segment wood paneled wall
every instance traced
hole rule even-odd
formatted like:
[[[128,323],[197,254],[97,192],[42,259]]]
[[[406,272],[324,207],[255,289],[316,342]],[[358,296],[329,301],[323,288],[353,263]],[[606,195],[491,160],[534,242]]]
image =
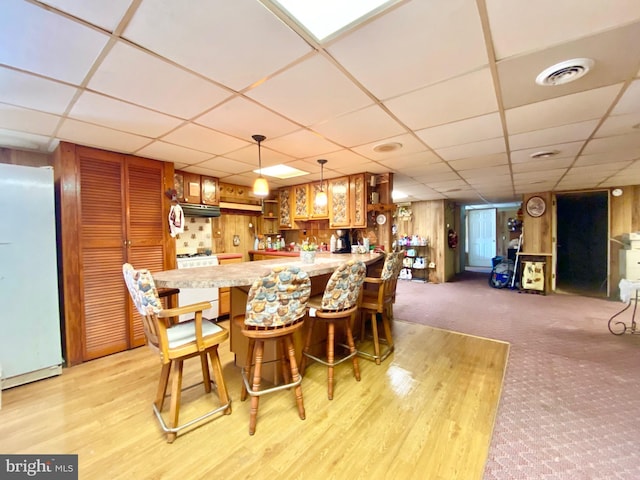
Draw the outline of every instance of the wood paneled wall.
[[[213,219],[211,223],[212,227],[212,249],[217,253],[238,253],[243,255],[243,261],[249,261],[248,251],[253,249],[255,236],[259,218],[259,212],[250,212],[242,213],[234,211],[227,211],[223,210],[221,216]],[[234,236],[238,236],[239,244],[234,246]]]

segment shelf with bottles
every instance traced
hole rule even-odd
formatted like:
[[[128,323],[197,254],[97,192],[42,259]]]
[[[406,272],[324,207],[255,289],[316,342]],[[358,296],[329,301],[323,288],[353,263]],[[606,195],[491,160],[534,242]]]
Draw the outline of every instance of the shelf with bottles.
[[[405,280],[410,280],[424,282],[428,282],[428,269],[432,268],[428,256],[428,242],[426,238],[417,235],[401,237],[398,241],[398,244],[403,250],[405,254],[403,261],[403,266],[399,278]]]

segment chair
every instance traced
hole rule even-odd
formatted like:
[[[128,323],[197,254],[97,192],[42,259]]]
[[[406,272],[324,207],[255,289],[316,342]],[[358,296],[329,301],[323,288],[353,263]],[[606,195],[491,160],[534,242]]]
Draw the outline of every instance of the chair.
[[[363,339],[367,320],[371,320],[371,325],[374,349],[374,353],[358,350],[359,355],[375,361],[379,365],[394,349],[390,320],[393,316],[392,308],[395,298],[395,293],[398,277],[402,268],[402,259],[405,252],[394,252],[387,254],[379,277],[365,277],[361,308],[362,313],[361,334]],[[378,321],[382,323],[387,348],[381,354],[380,347],[380,341],[378,333]]]
[[[366,267],[363,262],[352,260],[341,265],[333,272],[327,284],[323,294],[312,298],[309,302],[308,316],[309,324],[300,370],[304,376],[308,357],[328,367],[328,399],[333,400],[334,382],[334,367],[348,359],[352,359],[354,373],[356,380],[360,382],[360,372],[355,345],[352,332],[352,323],[360,304],[363,283],[366,273]],[[314,328],[318,320],[327,323],[326,361],[311,354],[310,350]],[[335,358],[335,327],[337,323],[344,326],[349,354],[337,360]]]
[[[148,345],[159,353],[162,365],[159,383],[153,407],[154,412],[163,430],[167,435],[167,443],[173,443],[179,431],[220,412],[231,414],[231,405],[223,375],[218,352],[218,345],[228,338],[228,331],[212,322],[202,318],[202,310],[210,308],[210,303],[206,302],[170,309],[163,309],[153,278],[147,269],[135,270],[131,264],[123,264],[124,279],[134,304],[143,318],[143,326]],[[211,380],[207,355],[210,359],[219,400],[222,405],[200,416],[181,425],[179,423],[179,415],[182,387],[183,361],[189,358],[199,356],[201,362],[205,393],[211,393]],[[166,423],[162,414],[169,378],[172,368],[169,419]],[[177,322],[178,315],[195,312],[195,318],[181,323]]]
[[[247,395],[251,396],[249,435],[255,434],[260,396],[265,394],[293,387],[300,419],[305,420],[305,414],[301,384],[302,379],[297,366],[293,336],[296,331],[302,327],[311,287],[310,279],[306,272],[295,266],[277,266],[269,274],[255,281],[249,290],[245,315],[233,318],[242,329],[242,334],[248,338],[249,342],[245,364],[242,370],[243,383],[241,393],[241,401],[246,400]],[[282,369],[285,384],[261,389],[261,382],[265,341],[277,341],[280,346]]]

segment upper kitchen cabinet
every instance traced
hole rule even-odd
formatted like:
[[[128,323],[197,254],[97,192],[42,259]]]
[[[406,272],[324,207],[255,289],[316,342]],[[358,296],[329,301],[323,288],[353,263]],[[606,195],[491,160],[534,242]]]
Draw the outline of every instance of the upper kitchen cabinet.
[[[291,206],[292,200],[291,188],[283,188],[278,191],[279,222],[280,229],[289,229],[293,228],[293,219]]]
[[[367,228],[367,185],[364,172],[361,174],[350,176],[350,199],[351,221],[351,228]]]
[[[60,263],[64,312],[64,351],[68,366],[142,345],[145,339],[141,318],[132,305],[123,280],[122,265],[126,263],[155,272],[175,267],[175,245],[170,236],[167,221],[170,204],[163,192],[173,185],[173,164],[78,146],[61,141],[54,155],[59,221]]]
[[[327,180],[323,182],[315,182],[310,185],[310,219],[328,219],[328,205],[319,206],[314,202],[318,192],[322,190],[326,193],[328,192],[328,185]]]
[[[277,234],[279,229],[279,225],[278,224],[279,220],[278,215],[278,200],[265,199],[263,202],[263,210],[261,219],[262,223],[260,229],[260,233],[265,234]]]
[[[350,197],[349,192],[350,186],[349,177],[340,177],[328,180],[328,196],[329,224],[330,228],[337,228],[350,227],[351,224],[349,212],[350,208]]]
[[[181,171],[176,171],[174,175],[174,188],[177,193],[177,198],[178,202],[183,203],[200,204],[202,199],[201,184],[201,179],[200,175],[190,173]]]
[[[202,203],[208,205],[219,205],[220,199],[220,194],[218,182],[217,178],[206,176],[201,176],[201,193]]]
[[[301,185],[292,186],[293,196],[293,203],[294,207],[293,212],[293,220],[309,220],[310,206],[309,184],[303,184]]]

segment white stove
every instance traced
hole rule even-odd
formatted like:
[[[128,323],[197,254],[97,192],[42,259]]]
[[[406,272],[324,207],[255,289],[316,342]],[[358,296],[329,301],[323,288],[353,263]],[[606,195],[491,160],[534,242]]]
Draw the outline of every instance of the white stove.
[[[205,301],[211,302],[212,308],[203,311],[203,317],[212,320],[216,319],[219,315],[218,294],[218,288],[180,288],[179,299],[179,305],[182,306]],[[196,268],[215,266],[219,264],[217,256],[213,255],[195,255],[197,256],[181,257],[177,257],[177,269]],[[193,318],[195,314],[186,314],[180,316],[180,321],[188,320]]]

